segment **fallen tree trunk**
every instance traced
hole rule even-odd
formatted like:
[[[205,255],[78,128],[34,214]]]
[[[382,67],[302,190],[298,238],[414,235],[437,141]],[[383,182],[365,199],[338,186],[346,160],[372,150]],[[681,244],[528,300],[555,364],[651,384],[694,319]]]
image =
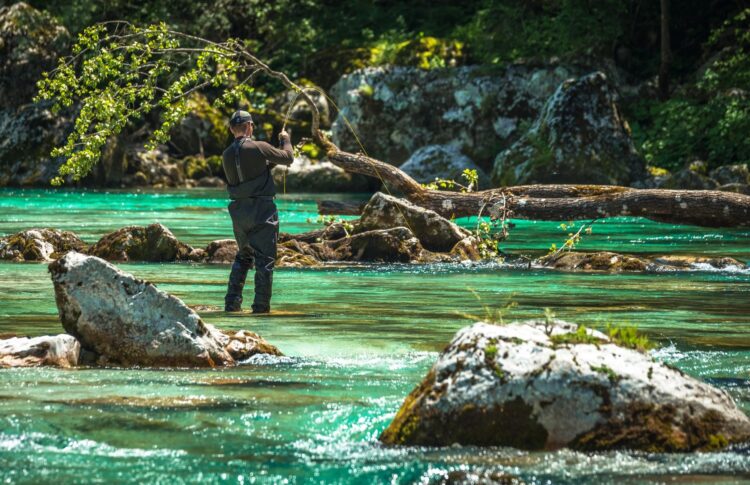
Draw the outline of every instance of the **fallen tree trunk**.
[[[730,192],[710,191],[651,189],[638,189],[615,186],[577,185],[532,185],[501,188],[469,193],[430,190],[423,187],[400,169],[363,155],[344,152],[328,141],[328,155],[332,162],[348,171],[380,178],[390,190],[400,192],[410,201],[423,207],[433,210],[446,217],[459,217],[476,215],[481,212],[485,214],[491,209],[495,212],[505,209],[508,217],[536,220],[569,220],[592,219],[620,216],[639,216],[662,222],[710,227],[750,227],[750,196]]]

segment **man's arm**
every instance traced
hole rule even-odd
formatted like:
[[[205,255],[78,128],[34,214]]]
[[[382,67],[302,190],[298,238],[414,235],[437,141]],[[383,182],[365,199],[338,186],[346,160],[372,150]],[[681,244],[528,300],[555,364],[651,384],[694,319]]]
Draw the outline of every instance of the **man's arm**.
[[[258,148],[266,159],[271,163],[277,165],[284,165],[288,166],[292,164],[294,159],[293,148],[288,133],[285,131],[281,131],[280,138],[282,145],[281,149],[276,148],[265,142],[260,141],[255,143]]]

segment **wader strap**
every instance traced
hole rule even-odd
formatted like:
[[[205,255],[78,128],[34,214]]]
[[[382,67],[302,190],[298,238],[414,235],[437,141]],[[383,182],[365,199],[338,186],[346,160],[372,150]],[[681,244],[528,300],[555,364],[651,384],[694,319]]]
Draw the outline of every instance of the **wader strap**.
[[[240,158],[240,152],[242,145],[244,142],[245,138],[243,138],[238,141],[240,142],[235,142],[234,158],[238,179],[240,183],[244,182],[244,177],[241,169]]]

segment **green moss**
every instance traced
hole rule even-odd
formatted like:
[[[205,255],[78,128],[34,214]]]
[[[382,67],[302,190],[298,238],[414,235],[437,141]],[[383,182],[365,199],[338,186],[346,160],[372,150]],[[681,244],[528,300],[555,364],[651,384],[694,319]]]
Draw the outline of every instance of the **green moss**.
[[[553,342],[553,346],[564,345],[587,344],[599,344],[603,341],[590,333],[588,328],[580,324],[575,332],[554,335],[549,338]]]
[[[621,377],[614,370],[603,364],[604,365],[598,366],[590,366],[590,369],[598,373],[605,374],[609,378],[610,382],[615,383],[621,379]]]
[[[494,360],[495,357],[497,353],[497,346],[493,343],[491,343],[486,346],[484,350],[486,359]]]

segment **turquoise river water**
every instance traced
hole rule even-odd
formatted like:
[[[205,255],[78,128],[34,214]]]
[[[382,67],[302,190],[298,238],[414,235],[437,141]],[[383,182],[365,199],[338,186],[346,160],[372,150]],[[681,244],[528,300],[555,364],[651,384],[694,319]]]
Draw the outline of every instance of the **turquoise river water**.
[[[745,411],[750,413],[750,271],[699,271],[644,274],[583,274],[487,265],[399,265],[277,270],[275,278],[274,316],[229,315],[218,311],[201,313],[206,321],[222,328],[247,328],[258,332],[285,352],[286,357],[255,359],[235,368],[218,370],[0,369],[0,482],[19,483],[439,483],[450,472],[503,472],[529,483],[750,483],[750,444],[715,453],[680,454],[545,452],[525,452],[507,448],[387,448],[376,441],[412,388],[420,381],[455,331],[470,323],[461,313],[482,314],[481,305],[468,289],[478,292],[484,305],[518,302],[507,319],[539,318],[547,306],[559,317],[600,328],[611,322],[636,326],[661,345],[654,356],[728,391]],[[196,246],[232,235],[223,191],[207,190],[132,193],[80,191],[0,190],[0,236],[34,227],[70,228],[88,242],[124,225],[163,222],[183,241]],[[580,247],[638,253],[715,254],[750,260],[750,231],[706,229],[658,224],[633,217],[599,221]],[[61,332],[46,264],[0,262],[0,334],[40,335]],[[189,305],[221,305],[228,272],[226,265],[180,264],[125,264],[121,267],[182,298]],[[512,252],[540,252],[566,238],[557,223],[518,221],[503,249]],[[299,232],[318,227],[313,195],[286,195],[279,199],[282,231]]]

